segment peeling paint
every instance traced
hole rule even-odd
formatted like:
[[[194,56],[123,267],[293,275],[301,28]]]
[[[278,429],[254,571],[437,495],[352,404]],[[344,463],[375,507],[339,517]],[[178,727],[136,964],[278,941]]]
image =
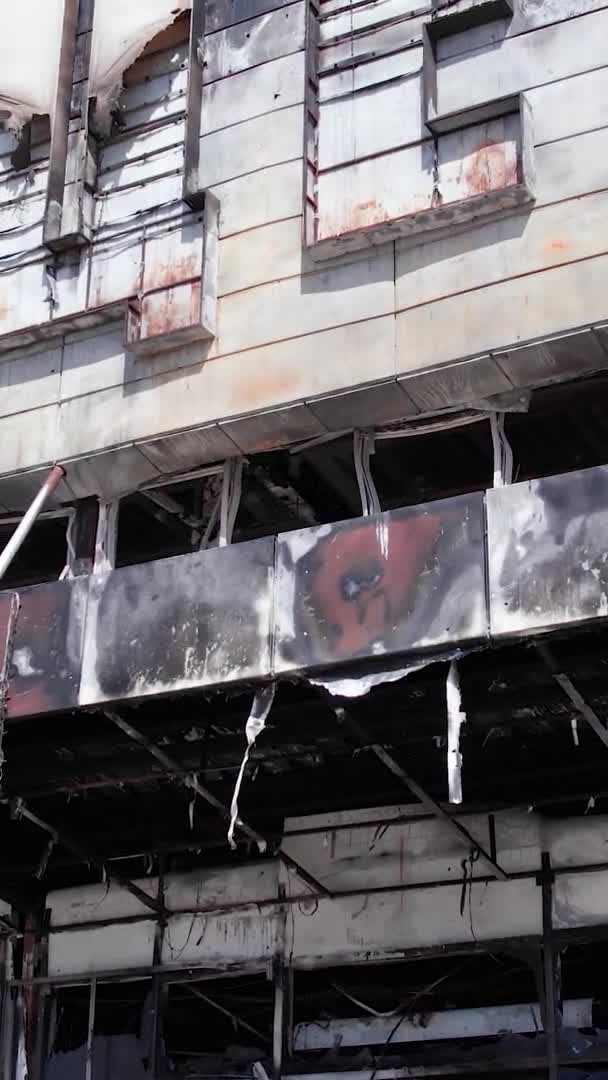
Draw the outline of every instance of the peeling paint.
[[[464,162],[464,181],[467,194],[472,195],[484,194],[488,192],[507,187],[517,183],[517,162],[516,155],[509,154],[507,144],[487,141],[478,144]]]

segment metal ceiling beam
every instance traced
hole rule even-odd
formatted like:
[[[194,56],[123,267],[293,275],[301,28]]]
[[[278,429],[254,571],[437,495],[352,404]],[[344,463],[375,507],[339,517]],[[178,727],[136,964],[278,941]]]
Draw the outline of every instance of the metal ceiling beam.
[[[119,874],[104,860],[85,850],[79,843],[32,812],[23,800],[17,797],[13,797],[9,800],[3,800],[9,804],[12,819],[17,821],[24,819],[49,835],[54,842],[65,848],[76,856],[80,862],[93,866],[101,872],[107,879],[112,881],[128,891],[147,907],[157,914],[163,914],[163,908],[156,899],[150,896],[136,884]]]
[[[411,777],[384,747],[374,742],[364,728],[341,707],[337,707],[334,711],[339,722],[348,727],[360,741],[362,745],[368,747],[394,776],[419,799],[420,803],[428,809],[434,816],[443,821],[471,848],[477,851],[480,857],[492,870],[497,877],[504,881],[508,880],[508,875],[493,857],[459,820],[453,816],[431,796],[426,791],[415,779]]]
[[[573,683],[567,674],[561,671],[560,666],[552,651],[547,645],[536,642],[535,648],[556,682],[575,707],[577,711],[592,729],[601,741],[608,747],[608,730],[595,711],[589,704]]]
[[[193,791],[219,812],[225,820],[230,821],[230,809],[189,771],[168,755],[152,740],[125,720],[117,712],[105,710],[104,715],[132,740],[136,742],[156,758],[166,771],[177,777],[182,786]],[[279,847],[275,853],[288,869],[295,873],[310,887],[322,896],[331,897],[331,892],[319,881]],[[238,817],[238,827],[247,837],[265,848],[270,846],[267,838]]]

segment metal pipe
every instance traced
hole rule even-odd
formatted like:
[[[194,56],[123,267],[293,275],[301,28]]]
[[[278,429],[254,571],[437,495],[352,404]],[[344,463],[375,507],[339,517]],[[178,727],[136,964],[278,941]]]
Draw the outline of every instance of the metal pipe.
[[[65,471],[61,465],[56,464],[51,469],[44,483],[21,520],[16,530],[0,554],[0,580],[3,578],[12,561],[24,542],[48,498],[56,489],[65,476]]]
[[[96,998],[97,983],[94,977],[90,984],[87,1035],[85,1073],[85,1080],[92,1080],[93,1074],[93,1056],[95,1029],[95,1020]]]

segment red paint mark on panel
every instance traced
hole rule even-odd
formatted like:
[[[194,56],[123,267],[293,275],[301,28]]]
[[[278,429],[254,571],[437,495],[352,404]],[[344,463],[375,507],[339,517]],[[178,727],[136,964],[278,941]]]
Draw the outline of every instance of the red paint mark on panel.
[[[406,614],[413,590],[420,575],[432,558],[435,545],[440,533],[442,522],[438,514],[425,514],[403,520],[383,522],[372,521],[322,539],[315,549],[315,569],[310,591],[310,602],[318,620],[332,630],[332,655],[337,659],[364,651]]]

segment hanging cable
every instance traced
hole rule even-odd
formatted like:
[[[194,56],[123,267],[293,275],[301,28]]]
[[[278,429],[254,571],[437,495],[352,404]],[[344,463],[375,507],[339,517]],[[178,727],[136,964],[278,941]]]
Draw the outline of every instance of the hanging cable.
[[[273,703],[275,692],[275,684],[271,683],[259,689],[255,694],[245,729],[247,744],[236,781],[230,809],[230,824],[228,832],[228,841],[232,850],[236,850],[236,843],[234,839],[235,827],[239,824],[238,811],[238,801],[243,778],[251,750],[258,736],[265,727],[265,723]],[[266,847],[265,843],[259,842],[260,853],[264,853]]]
[[[70,512],[66,532],[66,562],[58,580],[74,577],[74,567],[76,558],[76,554],[74,542],[74,532],[76,516],[74,512]]]
[[[226,462],[224,466],[221,498],[220,517],[219,546],[226,546],[231,543],[234,526],[240,503],[242,484],[243,458],[237,458]]]
[[[371,471],[371,457],[375,451],[374,434],[367,432],[355,431],[353,433],[353,458],[362,507],[363,516],[367,516],[381,512],[380,500]]]
[[[505,412],[493,412],[489,415],[493,446],[494,468],[493,487],[507,486],[513,482],[513,455],[511,447],[505,432]]]
[[[460,749],[460,733],[462,724],[466,721],[466,713],[462,711],[461,694],[457,662],[454,658],[450,663],[446,683],[446,693],[448,729],[447,765],[449,801],[454,804],[462,804],[462,755]]]

